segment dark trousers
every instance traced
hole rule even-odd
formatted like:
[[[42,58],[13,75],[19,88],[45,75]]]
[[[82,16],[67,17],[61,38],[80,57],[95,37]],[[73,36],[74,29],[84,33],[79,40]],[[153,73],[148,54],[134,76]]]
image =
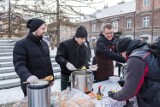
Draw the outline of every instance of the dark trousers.
[[[24,84],[21,80],[21,88],[23,92],[25,98],[27,95],[27,84]]]
[[[71,86],[71,82],[69,82],[69,76],[61,74],[61,91],[64,90],[69,86],[70,87]]]

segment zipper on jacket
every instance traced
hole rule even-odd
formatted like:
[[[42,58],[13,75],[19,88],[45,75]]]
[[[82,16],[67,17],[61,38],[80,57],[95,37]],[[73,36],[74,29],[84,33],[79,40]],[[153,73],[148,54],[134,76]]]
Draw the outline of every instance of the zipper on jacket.
[[[40,46],[42,53],[42,59],[44,63],[43,68],[44,68],[44,72],[45,76],[44,74],[45,78],[47,76],[45,66],[45,60],[43,54],[43,43],[41,41],[41,48]]]
[[[77,44],[77,56],[76,63],[76,67],[78,64],[78,54],[79,56],[78,51],[79,46]]]

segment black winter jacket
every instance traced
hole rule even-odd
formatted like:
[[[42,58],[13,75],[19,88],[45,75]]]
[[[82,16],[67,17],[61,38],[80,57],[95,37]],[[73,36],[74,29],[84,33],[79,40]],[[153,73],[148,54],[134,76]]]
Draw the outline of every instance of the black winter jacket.
[[[13,52],[13,61],[15,68],[16,73],[17,73],[21,80],[22,89],[26,88],[25,87],[22,82],[25,82],[29,76],[34,75],[41,79],[49,75],[53,75],[53,71],[50,58],[49,48],[46,42],[40,38],[35,37],[32,33],[29,33],[28,36],[22,39],[17,42],[16,43]]]
[[[120,62],[125,63],[125,59],[121,56],[113,51],[110,50],[109,46],[115,46],[114,39],[112,40],[111,41],[106,39],[103,34],[100,34],[98,40],[97,39],[96,50],[96,56],[104,55],[105,56],[113,60]]]
[[[89,66],[87,56],[87,48],[85,44],[82,44],[80,47],[75,40],[75,38],[73,38],[68,40],[67,40],[63,42],[61,42],[57,50],[56,61],[60,66],[61,68],[61,73],[64,75],[68,75],[68,76],[70,75],[72,71],[68,70],[66,66],[66,63],[69,62],[75,66],[75,67],[80,69],[80,67],[81,69],[83,65],[84,66],[88,67]]]

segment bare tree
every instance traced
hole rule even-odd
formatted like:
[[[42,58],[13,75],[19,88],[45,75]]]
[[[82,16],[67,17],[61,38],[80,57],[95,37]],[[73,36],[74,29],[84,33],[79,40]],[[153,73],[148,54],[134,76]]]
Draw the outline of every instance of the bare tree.
[[[17,31],[12,32],[12,29],[17,29],[22,30],[22,23],[25,23],[28,19],[32,17],[41,18],[48,21],[50,23],[48,29],[49,32],[55,34],[57,37],[57,42],[59,45],[60,39],[60,27],[61,25],[65,26],[74,27],[76,26],[73,20],[77,19],[81,19],[81,16],[85,16],[85,15],[81,10],[80,8],[84,7],[88,7],[92,8],[91,5],[91,4],[96,3],[92,1],[94,0],[15,0],[15,1],[10,3],[9,11],[4,12],[6,13],[9,12],[9,14],[7,18],[9,20],[10,18],[10,21],[8,23],[11,33],[12,36]],[[75,3],[72,3],[73,2]],[[78,5],[75,5],[76,4]]]

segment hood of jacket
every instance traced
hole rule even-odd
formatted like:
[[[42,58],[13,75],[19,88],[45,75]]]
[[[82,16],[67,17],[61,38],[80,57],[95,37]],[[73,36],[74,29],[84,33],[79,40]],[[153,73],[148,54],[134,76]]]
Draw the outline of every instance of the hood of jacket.
[[[143,41],[139,40],[132,40],[128,47],[126,51],[127,55],[130,55],[132,51],[133,51],[146,45],[147,45],[147,43]],[[147,47],[146,48],[147,50]]]

